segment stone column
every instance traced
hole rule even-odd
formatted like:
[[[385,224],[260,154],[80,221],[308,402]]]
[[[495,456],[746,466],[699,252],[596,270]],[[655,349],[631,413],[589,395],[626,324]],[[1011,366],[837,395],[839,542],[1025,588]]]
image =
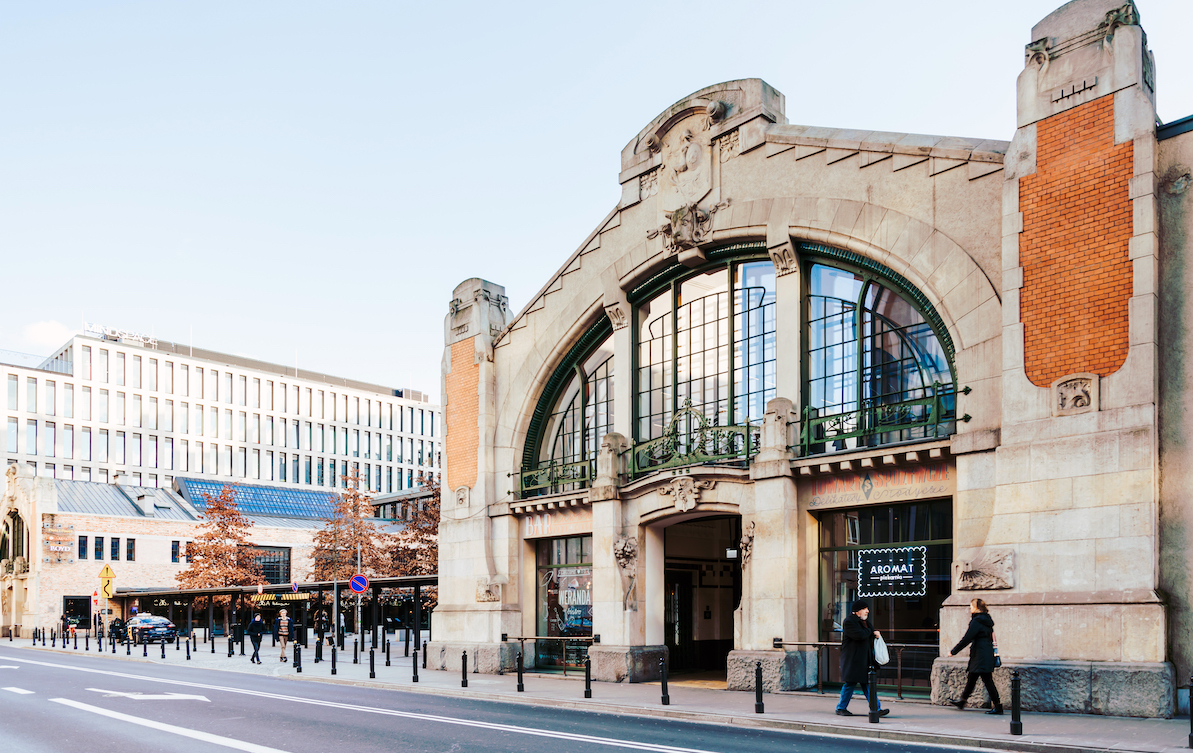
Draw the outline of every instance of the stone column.
[[[462,651],[471,653],[470,665],[478,672],[496,672],[512,666],[517,644],[502,644],[500,635],[520,632],[516,564],[519,558],[506,547],[509,537],[507,517],[498,525],[490,515],[490,505],[496,502],[494,435],[496,427],[496,384],[493,343],[511,317],[503,287],[474,277],[456,286],[445,323],[445,349],[443,358],[444,440],[444,495],[439,532],[439,606],[436,610],[435,642],[428,646],[428,667],[458,669]]]
[[[773,648],[774,639],[797,640],[799,620],[798,584],[803,568],[796,488],[790,464],[792,458],[789,448],[795,420],[792,402],[784,397],[768,401],[762,427],[760,451],[751,465],[750,476],[754,483],[754,502],[743,510],[743,536],[739,546],[739,555],[742,567],[742,604],[735,614],[735,646],[728,658],[728,688],[733,689],[753,689],[755,661],[763,661],[765,687],[769,690],[786,690],[805,687],[805,652]]]

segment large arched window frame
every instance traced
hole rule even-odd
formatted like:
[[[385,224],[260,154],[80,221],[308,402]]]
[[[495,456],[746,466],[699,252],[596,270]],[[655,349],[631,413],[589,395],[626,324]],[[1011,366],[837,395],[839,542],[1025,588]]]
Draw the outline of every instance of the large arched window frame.
[[[532,417],[523,456],[519,487],[520,497],[526,497],[574,490],[589,486],[595,473],[595,459],[602,437],[613,430],[615,361],[613,353],[611,324],[603,316],[563,358],[545,387]]]
[[[956,416],[954,352],[950,336],[930,302],[902,276],[876,262],[847,251],[806,244],[801,247],[803,278],[803,401],[799,446],[800,455],[855,451],[873,447],[943,438],[955,433]]]

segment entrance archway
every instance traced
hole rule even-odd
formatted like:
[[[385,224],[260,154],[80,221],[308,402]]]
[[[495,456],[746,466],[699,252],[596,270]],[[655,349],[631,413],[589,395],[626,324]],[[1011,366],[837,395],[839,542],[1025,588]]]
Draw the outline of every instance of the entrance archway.
[[[674,524],[664,529],[664,642],[669,651],[669,671],[674,674],[695,673],[707,674],[709,679],[724,679],[727,655],[734,647],[734,611],[739,605],[742,593],[741,569],[737,550],[741,536],[741,517],[735,514],[705,517]]]

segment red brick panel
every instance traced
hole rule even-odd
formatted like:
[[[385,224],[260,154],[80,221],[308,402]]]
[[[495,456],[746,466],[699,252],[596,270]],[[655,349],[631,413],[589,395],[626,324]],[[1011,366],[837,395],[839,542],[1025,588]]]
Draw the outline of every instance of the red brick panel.
[[[446,431],[445,442],[447,481],[447,489],[451,491],[461,486],[471,486],[476,482],[477,470],[479,395],[479,368],[474,359],[475,340],[471,338],[451,344],[451,371],[446,376]]]
[[[1027,377],[1037,386],[1048,386],[1060,376],[1083,371],[1107,376],[1122,366],[1128,351],[1128,302],[1132,292],[1132,272],[1127,245],[1132,233],[1132,213],[1128,184],[1132,171],[1132,142],[1114,145],[1114,115],[1112,94],[1051,117],[1037,124],[1037,173],[1020,179],[1020,205],[1024,225],[1020,240],[1020,261],[1025,275],[1020,299],[1021,319],[1025,326],[1025,364]]]

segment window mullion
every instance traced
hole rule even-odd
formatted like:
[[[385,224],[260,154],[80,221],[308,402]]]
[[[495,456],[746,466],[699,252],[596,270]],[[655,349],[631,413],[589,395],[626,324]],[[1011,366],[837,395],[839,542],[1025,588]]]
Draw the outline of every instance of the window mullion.
[[[739,265],[730,264],[728,272],[728,388],[727,425],[736,425],[735,402],[735,361],[734,357],[736,344],[735,329],[735,310],[736,306],[735,291],[735,279],[734,274]]]
[[[672,416],[678,409],[678,335],[678,310],[679,306],[678,295],[678,283],[672,280],[671,287],[671,338],[672,342],[671,349],[671,401]]]

